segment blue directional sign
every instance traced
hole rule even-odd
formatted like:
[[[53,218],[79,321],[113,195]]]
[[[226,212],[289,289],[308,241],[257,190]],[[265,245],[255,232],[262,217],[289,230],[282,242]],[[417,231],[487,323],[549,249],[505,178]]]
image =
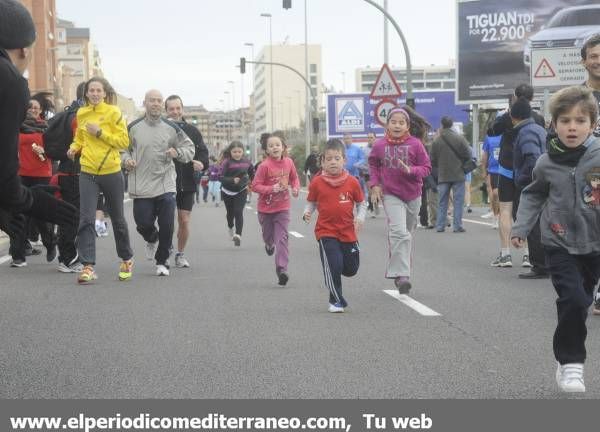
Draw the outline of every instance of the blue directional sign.
[[[376,120],[376,105],[381,101],[377,99],[371,99],[369,93],[339,94],[329,94],[327,98],[327,127],[328,137],[342,137],[344,133],[352,133],[355,138],[365,138],[368,132],[374,132],[379,136],[383,135],[384,129]],[[456,105],[454,97],[454,90],[450,91],[413,91],[417,111],[428,120],[434,129],[438,129],[442,117],[446,115],[451,116],[455,122],[465,124],[469,123],[468,105]],[[390,98],[400,105],[406,104],[405,95],[397,98]]]

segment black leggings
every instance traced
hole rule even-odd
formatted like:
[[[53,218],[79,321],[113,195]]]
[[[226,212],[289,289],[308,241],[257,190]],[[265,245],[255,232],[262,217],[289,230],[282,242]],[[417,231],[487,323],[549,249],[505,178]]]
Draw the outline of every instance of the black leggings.
[[[241,192],[235,195],[229,195],[223,192],[221,196],[226,208],[226,212],[227,224],[229,228],[233,228],[235,224],[235,233],[241,236],[243,227],[243,211],[246,205],[247,193],[247,188]]]

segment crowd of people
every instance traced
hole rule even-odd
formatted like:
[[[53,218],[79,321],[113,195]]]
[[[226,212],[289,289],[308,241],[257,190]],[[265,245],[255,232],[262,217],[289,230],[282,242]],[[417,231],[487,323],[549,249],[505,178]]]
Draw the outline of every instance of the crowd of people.
[[[44,97],[30,98],[24,74],[36,35],[34,23],[26,9],[14,0],[0,0],[0,14],[19,24],[17,29],[0,29],[0,143],[4,156],[0,161],[0,228],[10,235],[11,267],[26,267],[26,256],[37,252],[28,239],[40,234],[48,263],[58,257],[60,271],[76,273],[80,285],[96,281],[96,243],[99,233],[98,210],[108,212],[119,262],[118,279],[125,282],[133,277],[134,256],[124,209],[125,192],[133,201],[133,221],[146,244],[145,257],[155,262],[157,276],[170,276],[170,257],[174,255],[176,267],[189,268],[185,253],[193,204],[199,201],[199,178],[215,206],[224,203],[227,229],[235,247],[241,246],[244,224],[244,210],[250,192],[257,194],[257,207],[265,254],[274,256],[276,280],[281,287],[289,282],[288,230],[292,198],[299,196],[300,180],[293,161],[288,157],[285,137],[279,132],[262,135],[263,161],[255,165],[245,157],[243,144],[233,140],[218,158],[210,159],[199,130],[185,122],[183,101],[175,94],[164,99],[159,89],[147,90],[144,100],[145,114],[128,125],[115,103],[116,93],[106,78],[94,77],[79,86],[77,100],[50,120],[48,102]],[[483,168],[490,191],[492,216],[498,220],[501,254],[490,264],[495,267],[512,267],[510,246],[527,249],[522,262],[531,269],[520,278],[551,278],[557,294],[558,323],[553,340],[557,385],[565,392],[585,392],[583,373],[585,358],[586,319],[600,275],[600,129],[598,124],[600,99],[600,34],[589,39],[582,48],[582,60],[590,76],[584,85],[566,88],[551,96],[549,126],[532,109],[533,88],[526,84],[516,87],[509,110],[490,126],[483,150]],[[342,289],[342,276],[351,277],[359,271],[360,249],[358,238],[368,210],[374,217],[383,206],[388,230],[388,258],[385,275],[403,296],[413,288],[411,276],[413,235],[418,223],[441,234],[451,225],[453,233],[466,233],[462,218],[468,175],[474,168],[473,153],[466,139],[452,128],[453,120],[445,116],[433,140],[428,139],[431,125],[410,106],[397,106],[388,113],[383,138],[370,133],[364,150],[354,143],[351,135],[329,140],[322,149],[314,148],[304,167],[310,181],[303,219],[307,222],[317,213],[315,228],[330,313],[341,313],[349,306]],[[597,293],[593,311],[600,315],[600,297]],[[177,249],[172,248],[177,218]],[[64,134],[55,133],[61,124]]]

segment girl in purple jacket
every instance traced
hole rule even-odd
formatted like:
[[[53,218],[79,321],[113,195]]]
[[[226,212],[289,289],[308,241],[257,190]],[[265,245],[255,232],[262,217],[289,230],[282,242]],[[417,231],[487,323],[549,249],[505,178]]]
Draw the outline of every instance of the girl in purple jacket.
[[[431,163],[421,140],[410,133],[417,129],[422,137],[426,132],[427,121],[408,108],[395,107],[388,113],[385,136],[375,142],[368,158],[371,194],[374,207],[383,202],[388,224],[388,242],[389,246],[388,261],[385,277],[393,280],[400,294],[408,294],[411,287],[410,278],[412,233],[417,225],[423,180],[431,172]]]

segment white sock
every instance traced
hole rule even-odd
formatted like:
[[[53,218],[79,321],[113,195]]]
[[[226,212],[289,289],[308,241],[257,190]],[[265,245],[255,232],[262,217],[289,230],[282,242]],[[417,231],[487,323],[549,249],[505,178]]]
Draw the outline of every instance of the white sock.
[[[502,248],[501,251],[501,256],[505,256],[510,255],[510,248]]]

